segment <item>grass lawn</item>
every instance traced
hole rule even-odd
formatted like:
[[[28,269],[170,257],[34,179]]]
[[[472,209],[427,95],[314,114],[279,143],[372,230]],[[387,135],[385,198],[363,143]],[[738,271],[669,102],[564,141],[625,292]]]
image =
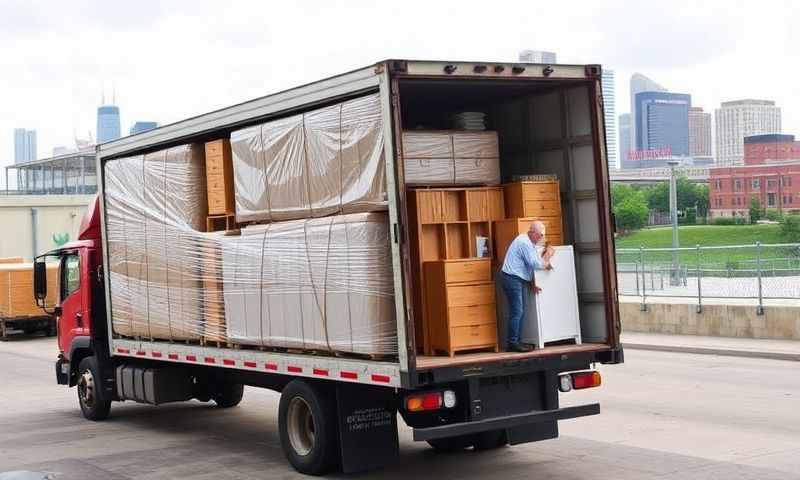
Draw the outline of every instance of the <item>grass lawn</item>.
[[[697,226],[679,226],[679,242],[681,247],[709,246],[752,245],[759,241],[763,244],[772,244],[783,243],[780,232],[780,225],[733,225],[729,226],[701,225]],[[616,237],[616,248],[638,248],[642,245],[646,248],[670,247],[672,240],[672,230],[670,226],[644,229],[629,235]],[[701,264],[717,264],[736,263],[749,260],[755,260],[757,256],[756,247],[743,249],[703,250],[701,258]],[[784,248],[766,248],[762,249],[762,259],[797,257],[797,251]],[[670,261],[671,256],[670,252],[646,252],[646,262]],[[691,252],[680,252],[680,260],[682,264],[697,265],[697,252]],[[638,258],[638,254],[618,254],[618,262],[631,262]]]

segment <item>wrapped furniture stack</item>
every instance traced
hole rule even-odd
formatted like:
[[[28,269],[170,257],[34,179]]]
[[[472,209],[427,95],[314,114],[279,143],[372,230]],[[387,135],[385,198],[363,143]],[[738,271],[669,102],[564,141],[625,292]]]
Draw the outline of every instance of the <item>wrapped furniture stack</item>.
[[[272,120],[231,133],[230,141],[222,138],[202,145],[187,145],[138,156],[111,160],[106,164],[107,224],[112,289],[112,323],[116,335],[182,341],[376,355],[397,355],[393,283],[385,186],[382,115],[378,95],[369,95],[298,115]]]

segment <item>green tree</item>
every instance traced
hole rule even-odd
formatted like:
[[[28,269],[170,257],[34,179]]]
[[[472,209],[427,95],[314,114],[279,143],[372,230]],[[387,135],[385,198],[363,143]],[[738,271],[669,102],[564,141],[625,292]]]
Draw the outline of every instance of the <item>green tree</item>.
[[[616,219],[616,223],[618,228],[623,231],[627,231],[636,230],[644,227],[647,223],[649,212],[646,199],[644,193],[640,191],[637,191],[628,195],[613,208]]]
[[[708,206],[708,186],[694,183],[684,176],[677,178],[676,182],[677,190],[677,206],[679,210],[686,210],[690,208],[696,208],[696,216],[704,218],[707,216]],[[669,213],[669,182],[667,181],[651,187],[645,192],[649,208],[664,213]]]
[[[753,196],[750,201],[749,209],[749,213],[750,223],[755,225],[762,217],[762,211],[760,207],[759,201],[757,197]]]

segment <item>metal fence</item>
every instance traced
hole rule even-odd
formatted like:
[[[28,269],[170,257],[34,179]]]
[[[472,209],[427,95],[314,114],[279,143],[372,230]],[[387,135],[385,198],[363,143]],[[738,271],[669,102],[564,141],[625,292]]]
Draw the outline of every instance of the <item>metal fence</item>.
[[[644,309],[647,297],[696,298],[698,311],[702,309],[703,299],[744,299],[757,300],[757,313],[762,313],[764,299],[800,299],[800,243],[774,244],[757,243],[748,245],[722,246],[701,246],[673,248],[620,248],[616,250],[618,286],[620,295],[639,296]]]

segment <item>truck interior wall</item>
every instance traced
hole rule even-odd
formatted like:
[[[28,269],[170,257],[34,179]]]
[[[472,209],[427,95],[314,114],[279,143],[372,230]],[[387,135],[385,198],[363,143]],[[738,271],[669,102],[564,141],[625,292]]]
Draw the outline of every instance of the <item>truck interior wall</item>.
[[[602,252],[601,229],[597,191],[597,163],[594,137],[591,106],[593,92],[587,81],[521,81],[511,85],[506,81],[408,80],[400,83],[400,93],[403,129],[434,128],[448,128],[446,112],[485,111],[487,129],[496,131],[499,139],[501,179],[503,183],[513,182],[521,176],[555,174],[560,182],[564,243],[574,245],[582,338],[585,343],[611,343],[607,314]]]

